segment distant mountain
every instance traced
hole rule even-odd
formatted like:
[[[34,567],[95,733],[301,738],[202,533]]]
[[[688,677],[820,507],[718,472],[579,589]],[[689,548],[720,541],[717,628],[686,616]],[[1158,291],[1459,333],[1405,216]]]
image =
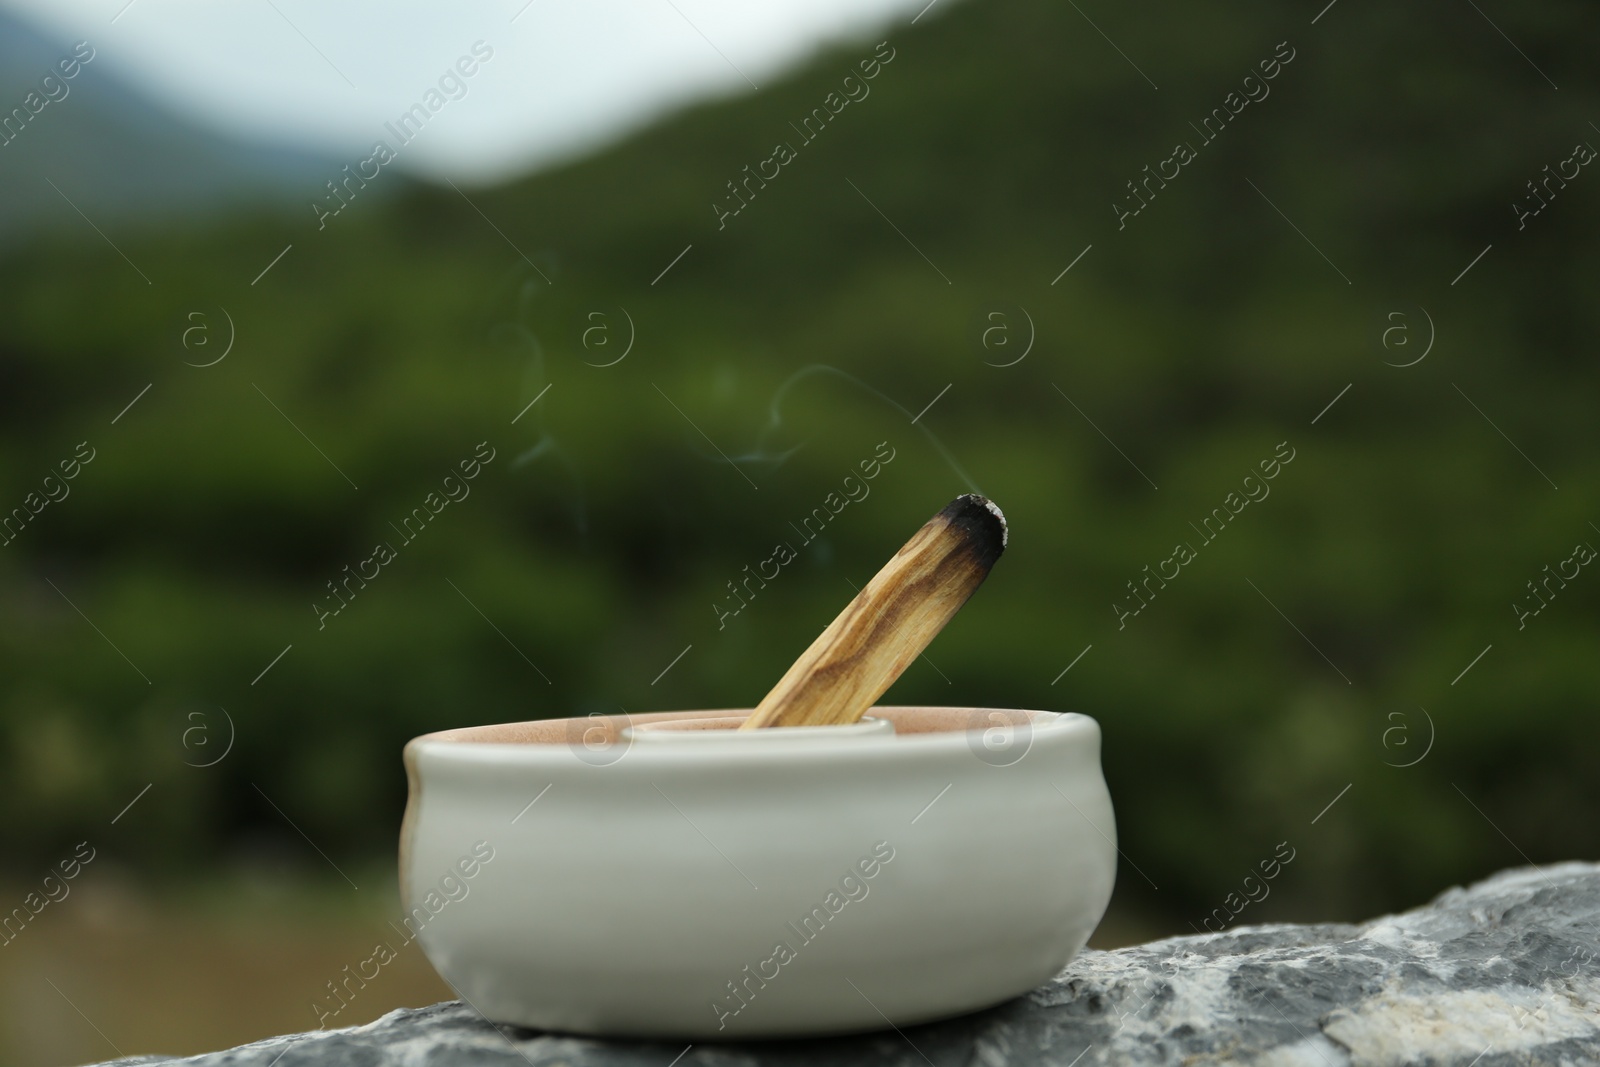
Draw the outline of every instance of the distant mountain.
[[[64,196],[95,222],[137,217],[160,222],[188,219],[246,202],[307,203],[340,164],[296,148],[230,139],[184,120],[146,97],[95,54],[71,79],[60,78],[59,61],[73,58],[74,42],[49,38],[25,22],[0,11],[0,237],[9,240],[68,219],[83,224]]]

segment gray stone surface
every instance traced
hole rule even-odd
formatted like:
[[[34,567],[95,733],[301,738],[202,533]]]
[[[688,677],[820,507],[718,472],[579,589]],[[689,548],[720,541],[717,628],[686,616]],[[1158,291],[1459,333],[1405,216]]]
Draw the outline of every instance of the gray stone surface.
[[[1509,870],[1467,889],[1451,889],[1423,908],[1357,925],[1255,926],[1112,951],[1086,951],[1049,984],[995,1009],[944,1022],[847,1038],[731,1045],[606,1042],[492,1027],[459,1001],[392,1013],[363,1027],[275,1038],[231,1050],[186,1059],[137,1058],[116,1063],[230,1067],[445,1067],[452,1065],[615,1067],[746,1067],[815,1064],[993,1067],[1004,1064],[1077,1065],[1238,1063],[1303,1067],[1416,1064],[1497,1067],[1513,1064],[1600,1064],[1600,863]]]

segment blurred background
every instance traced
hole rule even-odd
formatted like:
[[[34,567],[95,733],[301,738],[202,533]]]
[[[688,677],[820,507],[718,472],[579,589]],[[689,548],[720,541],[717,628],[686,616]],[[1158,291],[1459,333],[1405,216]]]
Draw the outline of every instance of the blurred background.
[[[400,746],[426,730],[523,718],[751,705],[917,525],[961,491],[990,494],[1010,518],[1011,547],[985,587],[885,701],[1073,710],[1100,720],[1124,859],[1101,947],[1244,922],[1361,920],[1503,868],[1600,852],[1596,695],[1600,461],[1595,458],[1600,109],[1592,73],[1600,14],[1585,4],[1048,4],[1015,0],[736,5],[719,0],[389,7],[15,0],[0,6],[0,649],[0,915],[0,1060],[23,1067],[207,1050],[317,1025],[311,1003],[400,917],[392,863],[404,796]],[[449,996],[414,945],[363,992],[339,1025]],[[798,557],[753,597],[729,590],[783,541]],[[845,476],[880,450],[891,454],[864,498],[835,507]],[[1292,849],[1266,900],[1239,906],[1243,877]],[[818,507],[837,512],[813,541],[795,529]]]

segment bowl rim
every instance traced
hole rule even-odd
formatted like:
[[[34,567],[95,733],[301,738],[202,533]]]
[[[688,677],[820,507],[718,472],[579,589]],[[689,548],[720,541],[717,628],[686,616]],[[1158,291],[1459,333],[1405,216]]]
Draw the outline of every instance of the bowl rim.
[[[893,758],[896,752],[908,757],[971,748],[973,735],[1002,724],[1027,729],[1029,744],[1073,738],[1098,739],[1099,723],[1087,714],[1033,709],[922,705],[890,705],[872,707],[866,714],[894,721],[894,732],[841,738],[794,739],[780,745],[709,745],[679,745],[613,742],[593,747],[601,751],[624,750],[628,755],[624,761],[713,760],[720,762],[765,759],[836,759],[849,754],[871,754],[876,758]],[[482,740],[481,731],[505,731],[581,723],[597,718],[611,722],[619,734],[622,726],[694,718],[717,718],[748,714],[751,709],[708,709],[702,710],[526,720],[434,731],[409,740],[403,753],[408,766],[425,757],[428,764],[478,764],[573,765],[580,745],[569,741]],[[923,719],[953,712],[972,725],[961,727],[945,724],[915,731],[902,731],[899,720]],[[1003,716],[1004,722],[988,722],[990,714]]]

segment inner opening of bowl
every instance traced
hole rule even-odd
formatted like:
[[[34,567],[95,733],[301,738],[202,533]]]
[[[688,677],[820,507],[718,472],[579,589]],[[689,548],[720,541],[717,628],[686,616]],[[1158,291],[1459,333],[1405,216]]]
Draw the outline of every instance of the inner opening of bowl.
[[[748,714],[660,721],[624,727],[619,738],[625,742],[634,741],[652,744],[682,744],[725,743],[756,744],[781,743],[800,740],[865,738],[893,735],[895,726],[886,718],[867,716],[855,723],[806,726],[772,727],[755,730],[742,730],[738,728],[749,718]]]
[[[602,745],[620,742],[623,729],[670,723],[707,723],[703,726],[684,726],[679,729],[725,730],[737,725],[751,713],[751,709],[710,710],[593,716],[506,723],[447,730],[425,735],[428,741],[501,744]],[[999,727],[1027,727],[1054,719],[1057,713],[1031,710],[953,707],[873,707],[868,715],[891,722],[894,735],[901,737],[930,733],[984,731]],[[793,727],[778,730],[815,730],[821,727]]]

